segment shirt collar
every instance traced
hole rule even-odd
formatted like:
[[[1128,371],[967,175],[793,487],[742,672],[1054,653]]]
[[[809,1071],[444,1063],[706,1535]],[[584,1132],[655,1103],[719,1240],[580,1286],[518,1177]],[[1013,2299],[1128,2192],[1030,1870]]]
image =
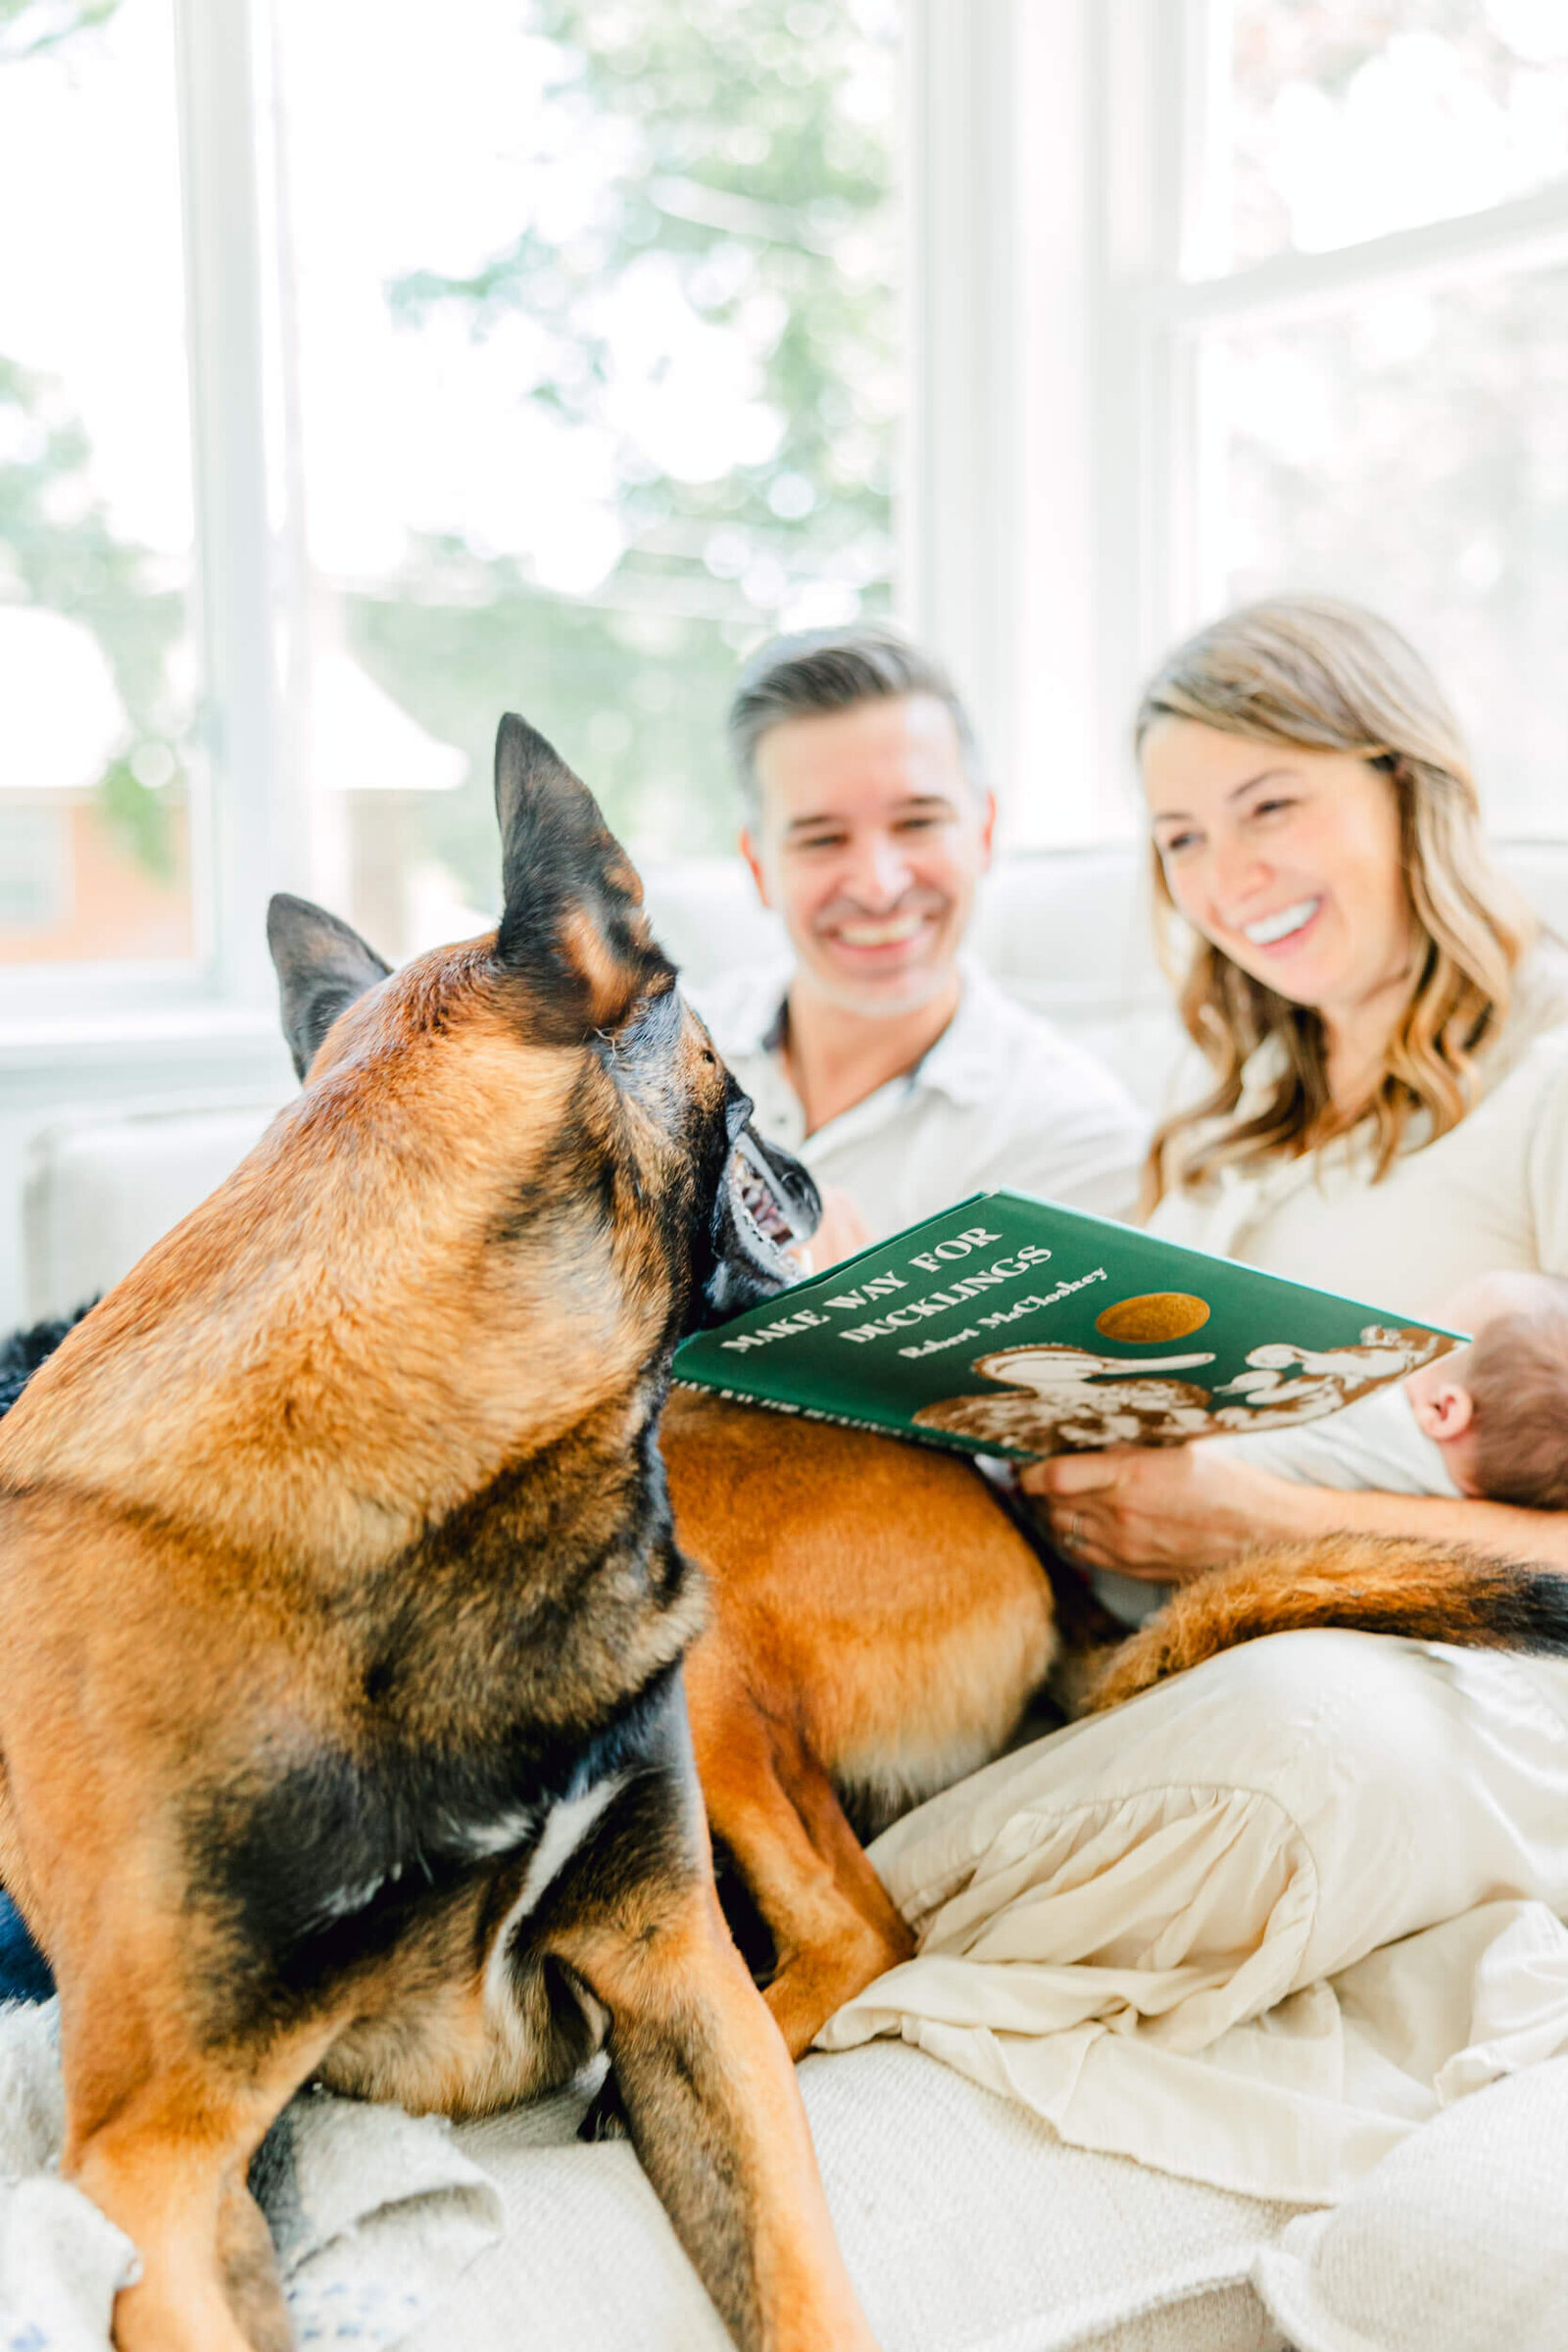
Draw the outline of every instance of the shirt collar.
[[[994,1098],[1000,1081],[1005,1078],[1013,1058],[1007,1039],[1014,1007],[978,962],[967,956],[959,958],[961,993],[952,1020],[916,1065],[902,1078],[888,1082],[911,1090],[920,1086],[943,1094],[959,1106],[975,1106]],[[791,970],[775,966],[762,976],[728,1030],[735,1051],[781,1054]]]
[[[960,958],[962,989],[954,1017],[910,1074],[911,1083],[934,1089],[961,1107],[974,1107],[995,1099],[1000,1086],[1004,1086],[1016,1059],[1015,1008],[976,960]]]

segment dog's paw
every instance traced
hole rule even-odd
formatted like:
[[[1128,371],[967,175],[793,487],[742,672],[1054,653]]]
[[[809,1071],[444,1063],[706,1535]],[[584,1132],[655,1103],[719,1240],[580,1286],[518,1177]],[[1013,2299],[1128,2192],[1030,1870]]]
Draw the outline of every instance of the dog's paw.
[[[622,2139],[628,2136],[628,2123],[613,2071],[607,2074],[601,2086],[589,2106],[578,2128],[577,2137],[586,2143]]]

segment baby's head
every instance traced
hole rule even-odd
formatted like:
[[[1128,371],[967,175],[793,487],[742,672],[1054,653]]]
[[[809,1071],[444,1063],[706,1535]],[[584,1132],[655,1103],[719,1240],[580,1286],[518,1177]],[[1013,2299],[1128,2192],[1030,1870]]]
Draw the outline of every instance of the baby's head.
[[[1510,1271],[1488,1274],[1467,1286],[1448,1302],[1446,1318],[1475,1334],[1469,1346],[1424,1366],[1403,1384],[1418,1427],[1442,1448],[1449,1475],[1462,1494],[1538,1508],[1568,1509],[1568,1280],[1543,1274]]]

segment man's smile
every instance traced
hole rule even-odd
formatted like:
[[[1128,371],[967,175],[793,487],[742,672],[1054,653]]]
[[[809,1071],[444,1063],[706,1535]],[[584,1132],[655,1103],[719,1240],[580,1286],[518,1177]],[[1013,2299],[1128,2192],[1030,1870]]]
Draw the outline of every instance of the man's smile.
[[[907,909],[885,917],[848,917],[824,923],[821,933],[839,944],[859,951],[874,951],[906,945],[933,928],[939,919],[938,910]]]

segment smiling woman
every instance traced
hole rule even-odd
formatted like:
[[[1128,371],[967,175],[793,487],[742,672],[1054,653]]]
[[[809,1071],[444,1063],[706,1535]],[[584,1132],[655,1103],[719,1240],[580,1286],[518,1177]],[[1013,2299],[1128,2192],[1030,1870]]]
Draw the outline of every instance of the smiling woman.
[[[1490,862],[1466,749],[1439,688],[1407,642],[1374,614],[1328,600],[1279,598],[1234,612],[1177,649],[1144,692],[1137,724],[1160,904],[1196,935],[1179,1001],[1187,1029],[1209,1066],[1210,1086],[1179,1105],[1153,1139],[1147,1191],[1151,1227],[1169,1238],[1407,1313],[1444,1320],[1448,1295],[1490,1268],[1568,1273],[1568,996],[1562,962]],[[1346,1493],[1290,1482],[1239,1457],[1200,1445],[1162,1455],[1125,1451],[1039,1464],[1024,1475],[1079,1561],[1158,1582],[1195,1574],[1262,1541],[1358,1529],[1465,1543],[1568,1566],[1568,1537],[1559,1514],[1424,1494]]]
[[[1474,780],[1457,724],[1413,648],[1377,616],[1327,600],[1282,599],[1241,610],[1182,646],[1146,689],[1136,726],[1154,854],[1156,901],[1184,917],[1200,939],[1180,996],[1184,1022],[1215,1066],[1218,1083],[1202,1102],[1179,1111],[1155,1139],[1153,1194],[1197,1186],[1216,1168],[1308,1151],[1370,1120],[1375,1137],[1374,1182],[1386,1176],[1414,1112],[1428,1114],[1432,1139],[1454,1128],[1470,1103],[1471,1057],[1507,1020],[1514,972],[1534,928],[1529,914],[1489,861]],[[1267,1044],[1278,1068],[1267,1108],[1237,1119],[1247,1068]]]
[[[1244,1455],[1278,1441],[1252,1435],[1043,1461],[1022,1473],[1072,1558],[1156,1584],[1221,1572],[1181,1594],[1130,1654],[1194,1668],[1135,1698],[1124,1653],[1108,1695],[1132,1701],[1010,1757],[901,1822],[874,1850],[878,1872],[920,1929],[920,1955],[832,2021],[831,2047],[891,2028],[1030,2102],[1067,2137],[1312,2202],[1365,2125],[1362,2088],[1407,2063],[1429,1992],[1468,2035],[1478,2013],[1456,1985],[1452,1936],[1490,1946],[1475,1984],[1509,1987],[1474,2072],[1449,2043],[1418,2060],[1409,2117],[1544,2049],[1536,1946],[1514,1974],[1499,1936],[1568,1916],[1561,1773],[1568,1772],[1568,1669],[1560,1659],[1458,1651],[1451,1600],[1406,1640],[1300,1625],[1318,1578],[1386,1579],[1395,1609],[1413,1610],[1424,1575],[1444,1559],[1530,1562],[1545,1593],[1568,1569],[1568,1514],[1456,1493],[1358,1491],[1347,1455],[1317,1464],[1330,1488],[1276,1475]],[[1344,605],[1281,598],[1233,612],[1177,649],[1145,692],[1138,728],[1162,897],[1196,933],[1181,1004],[1212,1080],[1206,1097],[1169,1119],[1152,1149],[1153,1231],[1295,1279],[1447,1324],[1440,1303],[1488,1267],[1568,1272],[1568,1012],[1557,959],[1523,919],[1489,862],[1465,751],[1439,689],[1407,644],[1375,616]],[[1209,1610],[1246,1643],[1197,1664],[1181,1634]],[[1355,2042],[1381,1997],[1393,2022],[1387,2055],[1363,2065]],[[1498,2341],[1496,2329],[1461,2325],[1453,2345]],[[1321,1448],[1359,1407],[1322,1422]]]

